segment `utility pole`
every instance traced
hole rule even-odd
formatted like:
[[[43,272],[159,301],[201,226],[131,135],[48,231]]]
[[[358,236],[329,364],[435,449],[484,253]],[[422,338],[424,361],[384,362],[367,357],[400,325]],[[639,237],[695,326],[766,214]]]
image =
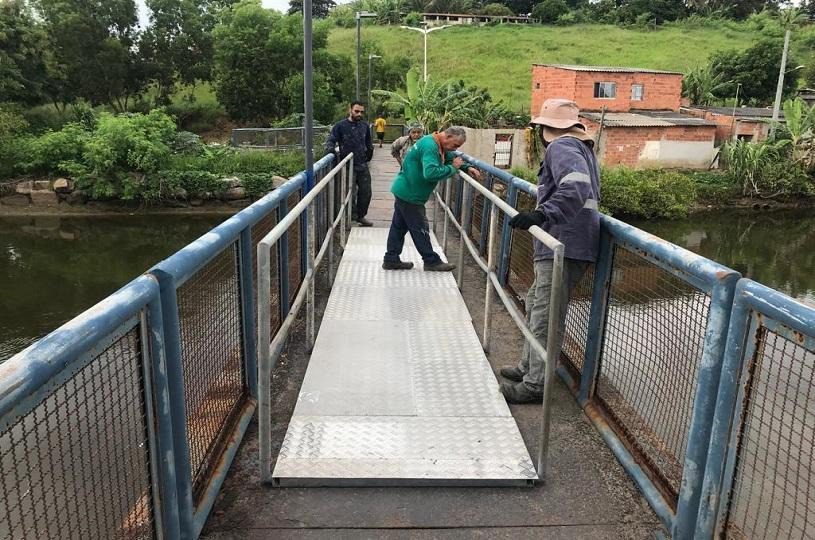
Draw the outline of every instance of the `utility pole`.
[[[770,131],[773,135],[778,120],[782,94],[783,90],[783,85],[787,58],[788,48],[791,34],[791,30],[788,28],[785,33],[785,37],[779,74],[775,99],[773,108],[772,119],[772,123]]]

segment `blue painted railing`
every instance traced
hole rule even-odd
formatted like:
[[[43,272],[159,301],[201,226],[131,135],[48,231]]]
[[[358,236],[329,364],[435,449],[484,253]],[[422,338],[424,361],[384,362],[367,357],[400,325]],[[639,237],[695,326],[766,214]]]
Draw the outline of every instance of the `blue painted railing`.
[[[281,218],[303,190],[306,176],[302,173],[0,366],[0,537],[48,536],[196,538],[200,533],[255,408],[257,385],[255,358],[255,245]],[[812,529],[812,444],[815,349],[815,310],[751,281],[726,268],[604,215],[599,259],[571,299],[560,375],[674,538],[709,538],[724,531],[747,536],[803,536]],[[290,229],[291,237],[279,243],[276,283],[281,318],[301,280],[305,220]],[[503,224],[499,259],[501,282],[520,296],[531,264],[529,238]],[[504,198],[514,206],[534,204],[535,186],[470,157],[466,159],[483,169],[488,187],[503,187]],[[762,456],[764,469],[784,472],[759,479],[750,473],[751,445],[766,443],[770,439],[776,453]],[[779,486],[781,507],[750,498],[750,487],[761,490],[767,485]],[[459,216],[466,201],[460,193],[451,193],[452,207]],[[315,177],[325,173],[332,157],[315,164]],[[471,229],[476,241],[484,244],[482,228]],[[482,205],[482,225],[490,205]]]
[[[778,422],[787,413],[801,426],[814,426],[815,310],[740,276],[737,272],[603,214],[599,258],[572,296],[566,324],[563,363],[557,371],[674,538],[711,538],[724,531],[751,536],[773,536],[773,527],[787,538],[813,531],[811,513],[800,509],[814,509],[812,428],[785,433],[793,448],[785,448],[779,441],[776,455],[763,456],[763,467],[786,467],[783,480],[763,479],[775,483],[780,492],[797,494],[791,510],[749,499],[750,488],[764,489],[739,463],[748,435],[773,429],[758,422],[755,409],[772,408]],[[783,389],[784,397],[778,405],[778,395],[755,394],[757,351],[764,351],[768,335],[782,337],[795,352],[777,353],[765,362],[792,361],[799,375],[797,388]],[[520,298],[531,283],[531,238],[524,231],[514,231],[504,223],[500,248],[500,281]],[[499,186],[506,201],[514,207],[534,208],[537,189],[535,185],[462,153],[465,160],[484,171],[484,184],[492,190]],[[461,194],[452,193],[450,206],[461,216]],[[761,526],[746,522],[745,515],[760,516]],[[471,229],[473,240],[483,245],[483,238]],[[794,404],[807,400],[808,409]],[[490,209],[485,206],[482,224]]]
[[[271,193],[235,215],[82,314],[0,365],[0,538],[35,537],[131,537],[198,538],[256,407],[257,391],[254,254],[257,242],[276,224],[291,199],[301,196],[306,174],[300,173]],[[297,279],[290,279],[287,249],[306,237],[305,220],[291,228],[292,239],[281,242],[275,283],[281,319],[287,313],[289,293],[300,285]],[[314,164],[318,178],[332,165],[333,155]]]

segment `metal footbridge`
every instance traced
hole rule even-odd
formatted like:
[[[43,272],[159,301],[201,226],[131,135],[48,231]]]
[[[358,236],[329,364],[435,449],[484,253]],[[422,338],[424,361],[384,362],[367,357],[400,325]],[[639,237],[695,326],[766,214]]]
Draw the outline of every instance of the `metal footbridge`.
[[[374,160],[374,229],[349,228],[352,163],[327,157],[314,164],[312,187],[304,171],[0,366],[0,538],[259,538],[289,536],[434,538],[454,535],[571,538],[650,538],[658,528],[676,538],[813,538],[815,509],[815,376],[815,310],[718,264],[608,216],[601,216],[600,256],[571,294],[562,340],[550,324],[548,343],[538,343],[525,326],[522,299],[535,278],[531,260],[533,236],[559,249],[542,231],[512,231],[506,218],[534,205],[535,186],[491,165],[464,155],[485,173],[480,183],[463,173],[440,184],[431,210],[435,246],[459,266],[453,274],[425,273],[409,240],[403,257],[417,264],[414,270],[385,272],[380,267],[391,204],[386,191],[396,164],[378,150]],[[515,360],[524,341],[548,359],[544,405],[506,408],[492,371]]]
[[[276,485],[524,485],[537,478],[533,463],[488,362],[452,273],[423,272],[421,258],[411,242],[407,242],[401,259],[415,263],[412,271],[386,271],[381,268],[387,228],[353,228],[343,253],[297,403],[272,474]],[[434,237],[434,250],[442,251]]]

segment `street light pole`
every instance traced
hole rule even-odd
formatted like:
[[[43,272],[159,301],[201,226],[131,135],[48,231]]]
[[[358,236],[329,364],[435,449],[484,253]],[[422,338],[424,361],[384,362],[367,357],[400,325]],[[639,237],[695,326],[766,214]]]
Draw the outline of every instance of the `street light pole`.
[[[372,18],[378,15],[375,13],[364,11],[359,12],[355,12],[356,28],[356,77],[355,98],[358,102],[360,99],[360,73],[361,51],[361,20],[364,18]]]
[[[401,25],[400,28],[421,32],[424,36],[424,46],[423,75],[423,79],[426,83],[428,77],[427,68],[427,34],[430,32],[450,27],[456,25],[444,25],[435,27],[427,28],[420,28]]]
[[[372,82],[372,60],[381,58],[381,56],[373,54],[369,54],[368,73],[368,81],[367,104],[370,109],[372,100],[371,96]]]

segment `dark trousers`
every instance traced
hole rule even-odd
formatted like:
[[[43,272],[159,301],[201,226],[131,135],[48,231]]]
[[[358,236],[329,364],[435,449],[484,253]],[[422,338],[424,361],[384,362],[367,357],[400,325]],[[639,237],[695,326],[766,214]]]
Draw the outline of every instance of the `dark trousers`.
[[[385,262],[399,262],[404,243],[405,235],[409,232],[417,249],[426,265],[432,265],[440,263],[441,259],[432,246],[429,233],[429,225],[426,215],[425,205],[417,205],[395,198],[394,211],[387,243],[387,251],[384,258]]]
[[[352,198],[352,217],[355,219],[366,217],[368,211],[372,196],[371,177],[368,168],[363,169],[365,170],[354,171],[355,182],[354,189],[354,195]]]

